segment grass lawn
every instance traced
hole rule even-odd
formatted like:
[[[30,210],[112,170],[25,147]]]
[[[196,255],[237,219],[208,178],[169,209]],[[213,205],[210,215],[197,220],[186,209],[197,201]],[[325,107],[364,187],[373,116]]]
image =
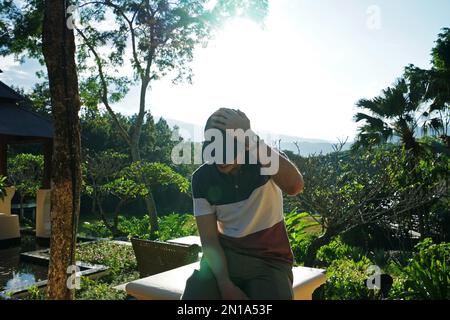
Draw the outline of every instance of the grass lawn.
[[[310,216],[307,216],[302,218],[303,223],[304,223],[307,225],[309,225],[303,230],[307,233],[314,234],[318,234],[322,233],[322,227],[314,218]],[[320,216],[316,216],[316,219],[320,219]]]

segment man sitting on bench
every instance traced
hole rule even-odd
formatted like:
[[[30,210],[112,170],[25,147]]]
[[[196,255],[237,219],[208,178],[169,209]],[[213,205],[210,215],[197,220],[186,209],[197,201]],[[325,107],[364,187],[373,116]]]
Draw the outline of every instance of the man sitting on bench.
[[[205,142],[203,148],[204,164],[193,173],[192,180],[194,211],[202,244],[203,255],[199,270],[195,271],[187,281],[182,300],[211,299],[215,300],[224,299],[229,300],[238,299],[292,300],[293,296],[292,284],[293,280],[292,269],[293,257],[284,222],[282,191],[294,196],[303,190],[303,178],[297,168],[282,153],[267,146],[250,128],[250,122],[246,115],[239,110],[221,108],[208,119],[205,128]]]

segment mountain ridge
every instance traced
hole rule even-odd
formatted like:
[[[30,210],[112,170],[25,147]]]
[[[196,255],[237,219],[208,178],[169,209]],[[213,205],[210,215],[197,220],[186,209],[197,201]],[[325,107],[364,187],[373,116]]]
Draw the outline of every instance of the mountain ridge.
[[[333,145],[339,142],[336,142],[322,139],[304,138],[288,135],[275,133],[265,130],[256,132],[264,139],[267,144],[274,146],[282,150],[288,150],[294,153],[304,156],[323,153],[324,154],[333,152]],[[196,142],[202,142],[203,127],[199,125],[179,120],[163,117],[171,128],[178,127],[180,135],[186,140]],[[350,149],[351,142],[347,142],[342,150]]]

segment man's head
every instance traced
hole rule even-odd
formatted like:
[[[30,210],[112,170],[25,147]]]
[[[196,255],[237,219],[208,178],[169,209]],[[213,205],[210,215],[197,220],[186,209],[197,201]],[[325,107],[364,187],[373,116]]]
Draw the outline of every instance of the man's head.
[[[205,125],[205,140],[203,150],[214,143],[216,147],[213,151],[212,154],[216,160],[216,164],[219,170],[224,173],[231,173],[237,170],[240,166],[237,160],[240,148],[237,139],[226,135],[228,130],[235,130],[237,129],[248,130],[250,126],[248,119],[240,110],[225,108],[221,108],[213,113],[208,119]],[[227,136],[230,142],[232,138],[234,140],[227,144]],[[219,134],[222,139],[216,140]],[[230,160],[231,153],[233,156]]]

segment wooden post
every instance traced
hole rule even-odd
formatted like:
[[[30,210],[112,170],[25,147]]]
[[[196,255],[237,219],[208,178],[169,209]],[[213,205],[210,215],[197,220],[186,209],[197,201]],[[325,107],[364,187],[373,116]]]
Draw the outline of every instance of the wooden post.
[[[0,176],[7,176],[7,144],[6,137],[1,135],[0,136]]]
[[[53,144],[53,140],[49,139],[43,143],[44,163],[44,169],[42,181],[42,189],[51,189],[51,176],[52,166]]]

